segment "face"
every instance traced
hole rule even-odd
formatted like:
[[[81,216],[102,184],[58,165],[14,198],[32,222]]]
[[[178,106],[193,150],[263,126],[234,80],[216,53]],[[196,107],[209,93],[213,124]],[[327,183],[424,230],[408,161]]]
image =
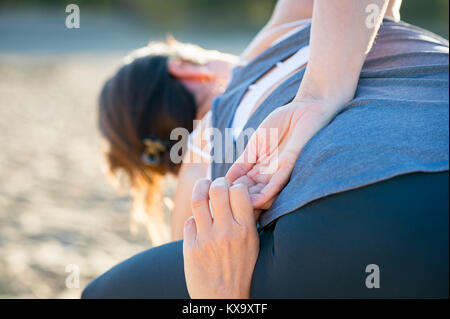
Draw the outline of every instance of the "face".
[[[237,59],[236,57],[216,51],[206,50],[197,46],[190,45],[186,45],[186,50],[183,51],[183,56],[170,59],[168,67],[170,73],[181,81],[196,97],[198,101],[206,101],[206,105],[199,105],[199,119],[211,108],[210,103],[212,99],[224,92],[231,78],[232,69]],[[195,56],[195,61],[191,56]]]

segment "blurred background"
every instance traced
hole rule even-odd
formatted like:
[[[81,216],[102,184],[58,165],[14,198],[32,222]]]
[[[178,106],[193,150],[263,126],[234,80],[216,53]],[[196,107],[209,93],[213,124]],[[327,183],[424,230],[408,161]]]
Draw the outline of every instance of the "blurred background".
[[[81,13],[81,29],[67,29],[65,25],[67,0],[0,0],[0,298],[79,298],[82,289],[89,281],[115,264],[151,246],[144,232],[132,235],[129,230],[128,214],[130,201],[117,195],[102,174],[96,120],[96,104],[99,91],[105,80],[120,65],[122,56],[134,48],[143,46],[151,40],[162,40],[168,33],[183,41],[193,42],[209,48],[238,54],[270,16],[276,0],[77,0]],[[403,20],[431,30],[448,39],[449,33],[449,0],[404,0]],[[67,275],[66,266],[76,264],[80,271],[80,288],[66,288]]]

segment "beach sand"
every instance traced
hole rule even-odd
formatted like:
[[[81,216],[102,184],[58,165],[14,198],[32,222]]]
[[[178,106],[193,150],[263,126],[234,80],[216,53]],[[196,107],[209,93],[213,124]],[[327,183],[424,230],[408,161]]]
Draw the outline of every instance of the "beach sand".
[[[122,260],[151,247],[144,231],[139,235],[131,235],[129,229],[129,198],[119,198],[102,173],[98,134],[96,126],[96,105],[99,91],[104,81],[120,63],[120,56],[80,55],[43,57],[0,55],[0,298],[79,298],[83,287],[91,280]],[[67,265],[75,265],[80,271],[80,288],[67,288],[66,279],[75,273],[66,272]]]

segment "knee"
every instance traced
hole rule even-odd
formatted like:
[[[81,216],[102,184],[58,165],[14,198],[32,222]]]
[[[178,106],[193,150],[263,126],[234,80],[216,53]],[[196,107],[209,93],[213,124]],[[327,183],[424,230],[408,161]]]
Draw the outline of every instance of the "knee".
[[[132,286],[136,283],[127,276],[128,272],[121,271],[121,265],[119,265],[98,277],[88,284],[84,289],[81,295],[81,299],[109,299],[128,298],[128,294],[134,290],[129,288],[128,284]]]
[[[105,292],[104,288],[102,288],[102,284],[100,283],[101,279],[97,278],[86,286],[83,291],[81,295],[81,299],[104,299],[108,298]]]
[[[81,295],[81,299],[97,299],[93,296],[96,295],[93,293],[92,284],[91,282],[85,289],[84,289]]]

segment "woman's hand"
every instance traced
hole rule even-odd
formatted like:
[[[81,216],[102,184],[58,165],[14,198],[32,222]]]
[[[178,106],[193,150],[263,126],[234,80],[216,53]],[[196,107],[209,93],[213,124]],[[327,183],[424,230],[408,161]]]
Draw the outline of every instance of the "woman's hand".
[[[338,111],[338,107],[323,100],[299,99],[272,112],[262,123],[250,140],[244,152],[227,173],[226,177],[233,182],[246,184],[249,188],[253,206],[257,209],[269,209],[278,194],[288,182],[300,152],[309,140],[332,120]]]
[[[249,193],[246,186],[242,184],[232,185],[226,178],[221,178],[211,183],[209,180],[199,180],[194,188],[192,202],[193,217],[185,222],[183,250],[186,282],[190,297],[203,299],[207,298],[218,299],[224,298],[229,299],[242,299],[250,297],[250,289],[252,277],[259,251],[259,239]],[[213,211],[213,219],[210,210],[210,206]]]

